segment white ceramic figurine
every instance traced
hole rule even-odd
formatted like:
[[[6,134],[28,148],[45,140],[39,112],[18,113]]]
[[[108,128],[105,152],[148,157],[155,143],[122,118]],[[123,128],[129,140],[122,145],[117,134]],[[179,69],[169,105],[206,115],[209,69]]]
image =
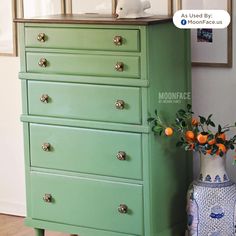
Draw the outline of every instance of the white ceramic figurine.
[[[118,16],[118,18],[136,18],[147,17],[151,16],[151,15],[145,12],[145,10],[151,8],[151,4],[150,1],[132,0],[119,0],[117,5],[116,12]]]

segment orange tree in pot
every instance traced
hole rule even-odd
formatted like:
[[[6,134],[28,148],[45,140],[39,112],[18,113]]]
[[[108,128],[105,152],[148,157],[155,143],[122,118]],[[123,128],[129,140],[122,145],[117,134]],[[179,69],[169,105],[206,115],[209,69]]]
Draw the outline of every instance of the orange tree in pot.
[[[228,151],[235,149],[236,139],[236,134],[231,137],[226,135],[230,129],[236,127],[236,123],[232,125],[220,125],[216,126],[212,119],[212,114],[207,117],[201,116],[196,118],[190,104],[186,108],[177,111],[175,119],[172,124],[166,124],[155,110],[155,117],[149,118],[148,120],[152,126],[152,130],[156,134],[170,137],[174,135],[179,139],[175,145],[188,151],[198,152],[201,160],[201,164],[200,173],[197,179],[190,185],[187,197],[187,209],[188,221],[187,228],[189,236],[217,235],[233,235],[236,227],[236,186],[228,177],[225,166],[225,158]]]

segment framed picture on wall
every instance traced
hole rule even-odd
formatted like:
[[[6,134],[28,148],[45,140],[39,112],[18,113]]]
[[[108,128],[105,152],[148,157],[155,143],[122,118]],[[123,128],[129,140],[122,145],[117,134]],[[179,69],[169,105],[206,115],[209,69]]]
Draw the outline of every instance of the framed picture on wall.
[[[151,8],[147,10],[148,13],[156,15],[162,15],[166,16],[167,15],[172,16],[173,14],[174,0],[165,0],[167,1],[159,0],[150,0],[151,4]]]
[[[77,14],[91,13],[95,13],[115,15],[115,11],[117,2],[119,0],[90,0],[86,1],[82,0],[65,0],[66,4],[66,12],[70,14],[72,13]],[[172,15],[173,13],[173,1],[178,1],[176,0],[167,0],[165,1],[161,0],[150,0],[151,4],[151,8],[146,11],[151,14],[160,15]]]
[[[95,13],[100,14],[104,14],[111,15],[113,11],[112,8],[112,7],[116,7],[113,4],[117,1],[111,0],[91,0],[87,1],[81,0],[70,0],[72,1],[67,1],[68,3],[68,7],[67,7],[71,12],[75,14],[86,14],[90,13],[94,14]]]
[[[21,15],[26,18],[38,17],[41,16],[45,15],[58,14],[65,13],[65,0],[42,0],[44,1],[38,0],[21,0],[21,4],[20,8],[22,9]]]
[[[195,29],[191,30],[192,59],[193,66],[198,66],[221,67],[232,67],[232,23],[225,29]],[[228,11],[232,18],[232,0],[186,0],[181,0],[182,9],[187,10],[224,10]]]
[[[0,56],[16,56],[17,54],[17,34],[16,23],[13,23],[13,19],[16,18],[17,11],[16,6],[16,0],[0,0]]]

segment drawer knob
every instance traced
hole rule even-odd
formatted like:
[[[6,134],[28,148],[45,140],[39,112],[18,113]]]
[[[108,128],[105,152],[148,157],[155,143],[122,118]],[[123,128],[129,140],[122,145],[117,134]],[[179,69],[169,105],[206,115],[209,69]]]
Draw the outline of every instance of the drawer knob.
[[[46,37],[45,33],[39,33],[37,39],[38,41],[43,43],[44,42],[46,41]]]
[[[119,213],[123,214],[127,214],[128,212],[128,206],[124,204],[120,204],[120,206],[118,208]]]
[[[41,102],[44,103],[48,103],[49,99],[49,96],[47,94],[43,94],[40,99]]]
[[[117,46],[121,46],[123,42],[123,38],[120,36],[115,36],[113,40],[114,44]]]
[[[41,58],[38,63],[39,66],[42,67],[47,67],[47,60],[45,58]]]
[[[116,108],[120,110],[123,110],[125,106],[125,102],[122,100],[117,100],[115,104]]]
[[[117,62],[117,64],[115,66],[116,71],[121,72],[125,71],[124,70],[124,63],[122,62]]]
[[[43,145],[42,143],[42,147],[43,151],[48,152],[50,151],[50,147],[51,147],[50,143],[44,143]]]
[[[123,151],[119,151],[117,155],[117,159],[122,161],[126,160],[126,153]]]
[[[53,202],[52,201],[52,195],[50,194],[45,194],[43,198],[44,202],[49,203]]]

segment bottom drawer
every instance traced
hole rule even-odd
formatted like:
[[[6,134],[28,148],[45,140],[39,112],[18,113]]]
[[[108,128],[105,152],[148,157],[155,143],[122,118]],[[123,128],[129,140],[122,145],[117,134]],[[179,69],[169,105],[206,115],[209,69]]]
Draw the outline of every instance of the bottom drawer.
[[[142,186],[133,184],[121,183],[107,181],[93,180],[85,178],[69,177],[37,173],[31,173],[31,206],[32,218],[61,223],[79,226],[113,231],[130,234],[141,235],[143,234],[143,213]],[[124,206],[120,207],[121,204],[126,205],[128,208],[127,213]]]

